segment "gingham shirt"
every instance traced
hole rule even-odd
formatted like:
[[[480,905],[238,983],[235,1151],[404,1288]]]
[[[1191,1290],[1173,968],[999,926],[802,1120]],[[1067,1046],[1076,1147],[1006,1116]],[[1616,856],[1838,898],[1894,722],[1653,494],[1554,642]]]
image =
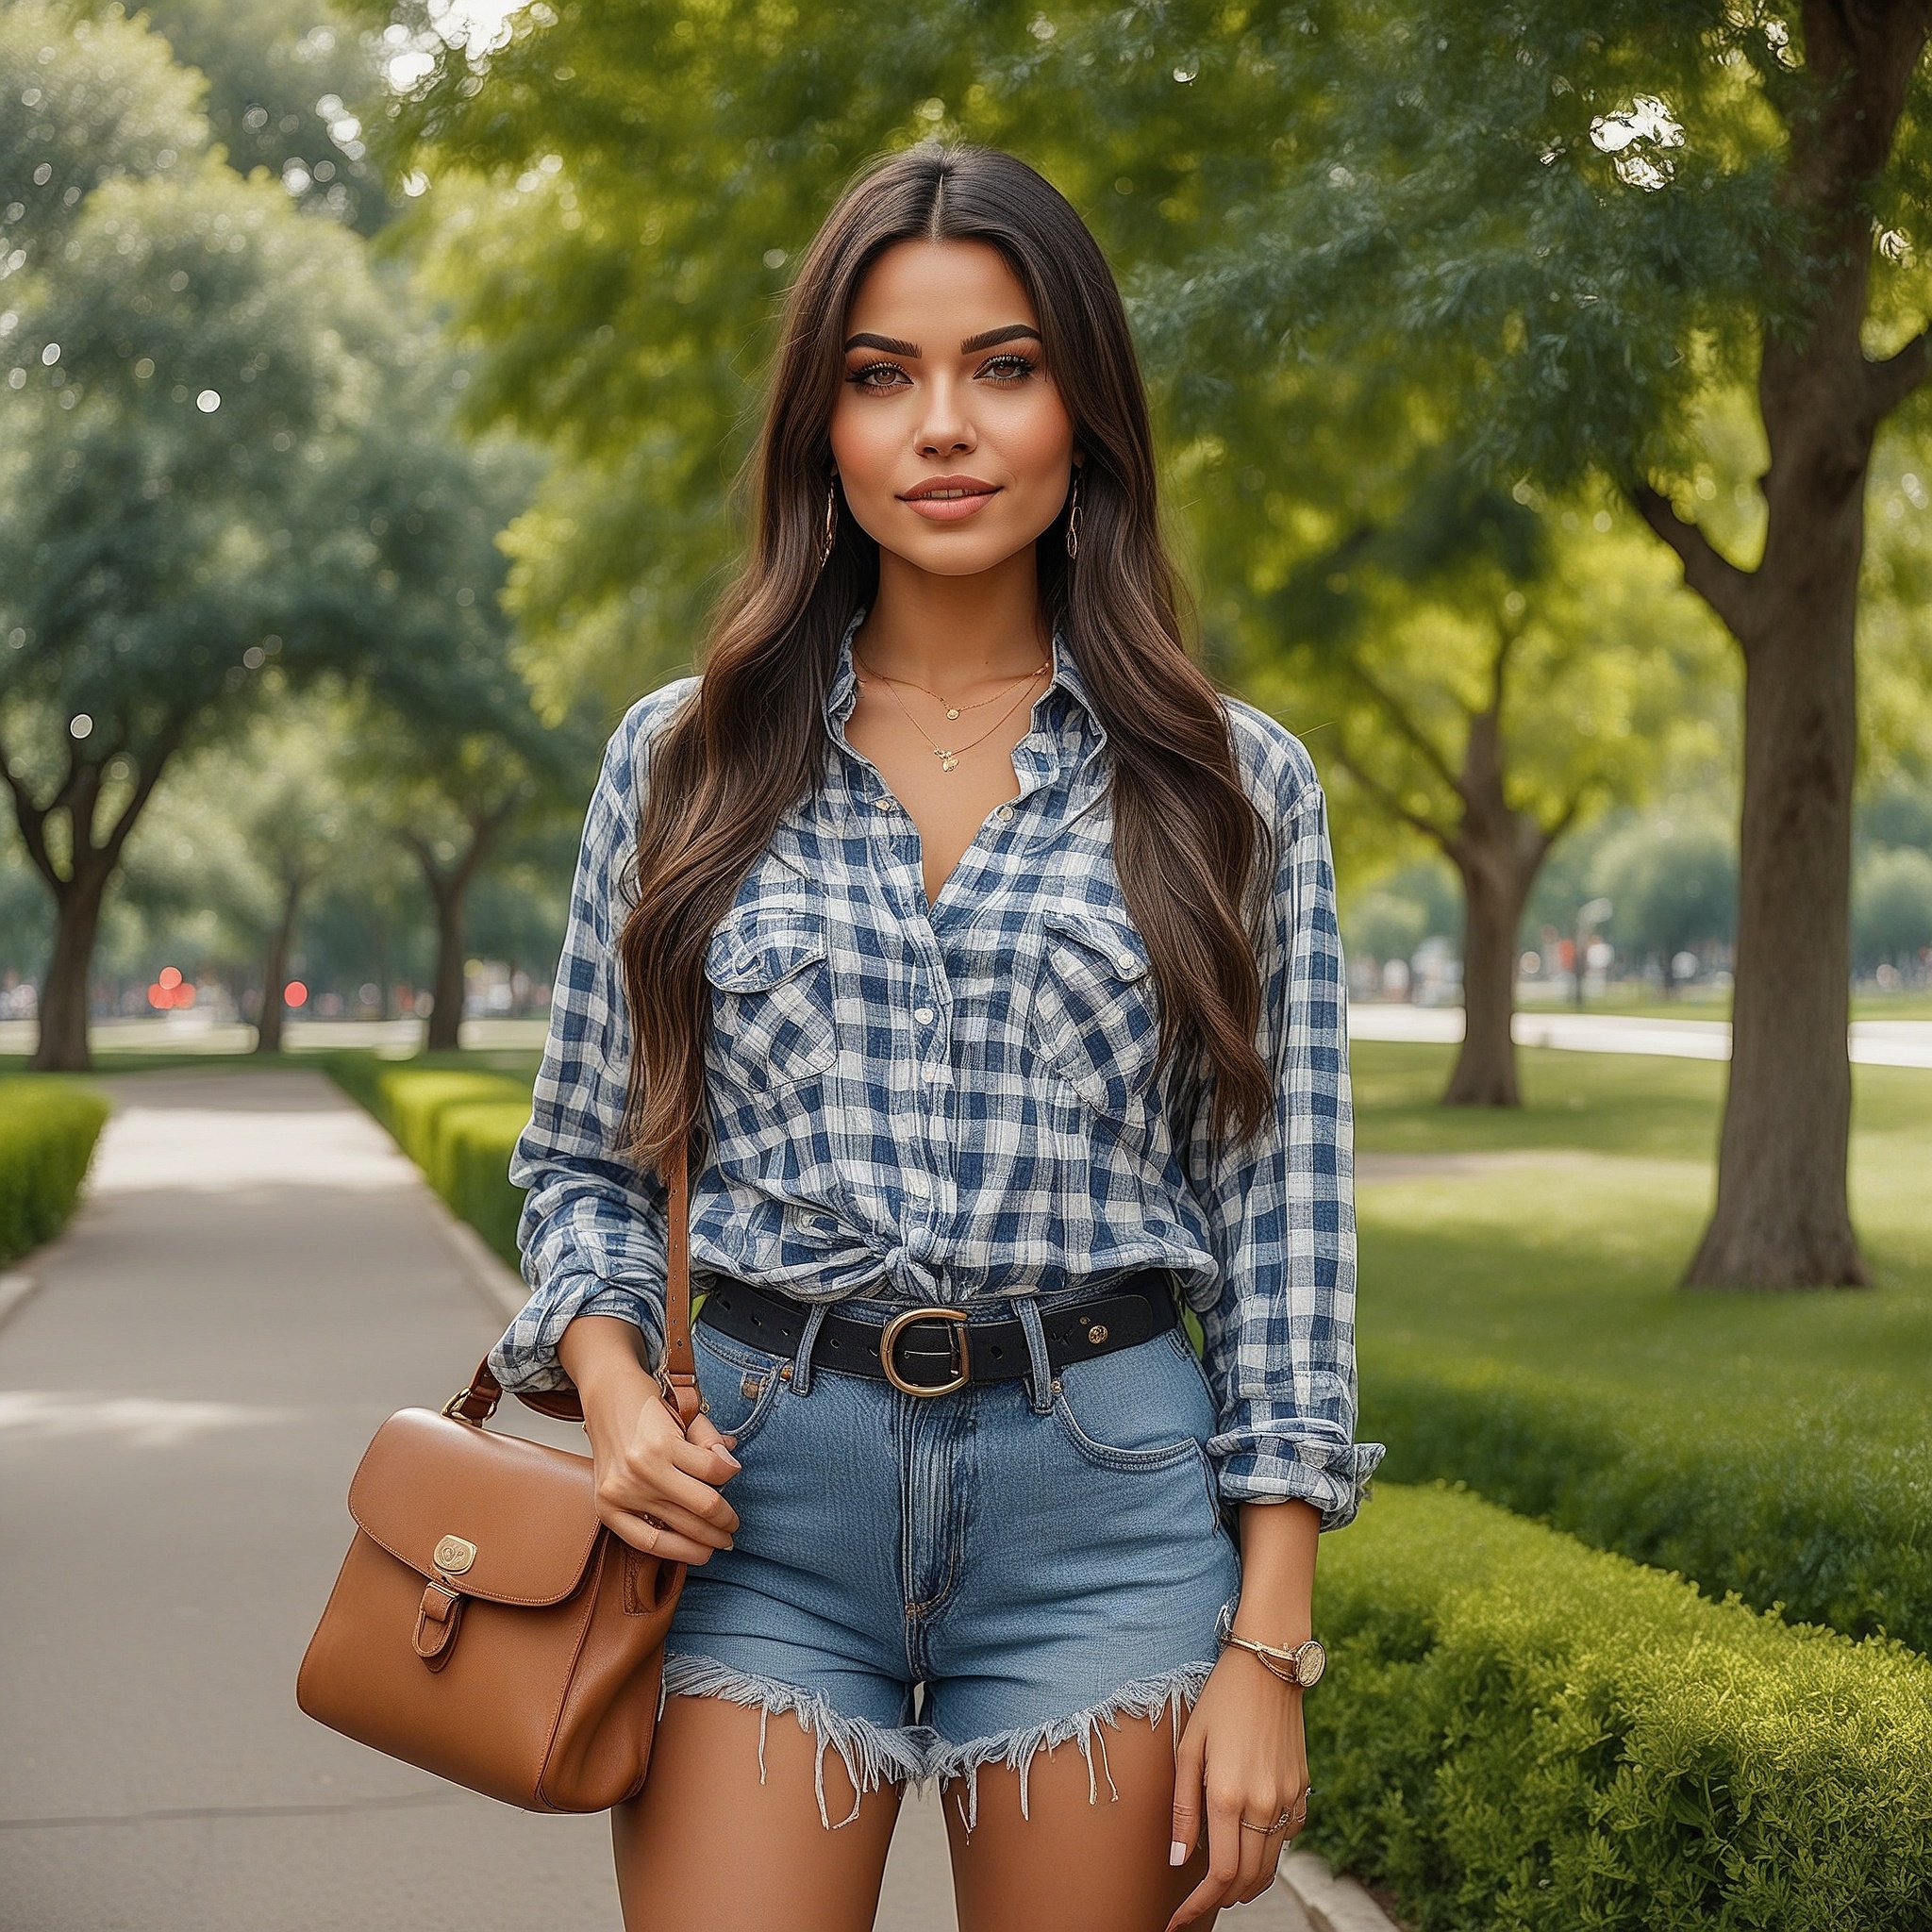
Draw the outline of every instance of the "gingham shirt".
[[[1280,724],[1243,702],[1224,699],[1248,793],[1275,830],[1276,855],[1260,959],[1264,1011],[1256,1041],[1276,1083],[1273,1118],[1244,1144],[1211,1144],[1199,1083],[1154,1068],[1158,990],[1112,863],[1106,737],[1067,642],[1054,640],[1054,677],[1013,756],[1021,794],[993,810],[928,909],[915,824],[843,732],[857,695],[850,647],[856,616],[828,692],[824,782],[788,811],[708,944],[709,1153],[691,1177],[691,1263],[812,1301],[865,1296],[930,1306],[1104,1282],[1144,1266],[1174,1270],[1201,1323],[1220,1425],[1208,1447],[1226,1498],[1306,1498],[1332,1527],[1351,1520],[1381,1448],[1353,1442],[1355,1240],[1344,986],[1323,795],[1305,750]],[[697,685],[688,676],[641,700],[612,737],[589,812],[531,1120],[515,1148],[509,1177],[528,1190],[518,1236],[532,1295],[491,1357],[507,1388],[558,1387],[558,1340],[578,1314],[620,1315],[661,1347],[666,1189],[616,1158],[630,1041],[615,943],[653,740]]]

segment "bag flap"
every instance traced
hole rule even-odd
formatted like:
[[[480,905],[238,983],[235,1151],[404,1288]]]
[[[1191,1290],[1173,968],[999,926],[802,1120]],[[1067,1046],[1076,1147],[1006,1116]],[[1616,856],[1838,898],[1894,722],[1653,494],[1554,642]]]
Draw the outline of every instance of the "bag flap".
[[[503,1604],[538,1607],[558,1603],[576,1590],[591,1558],[601,1525],[595,1512],[591,1459],[420,1409],[399,1411],[383,1424],[366,1451],[350,1488],[349,1509],[359,1528],[389,1554],[427,1578],[441,1571],[462,1593]]]

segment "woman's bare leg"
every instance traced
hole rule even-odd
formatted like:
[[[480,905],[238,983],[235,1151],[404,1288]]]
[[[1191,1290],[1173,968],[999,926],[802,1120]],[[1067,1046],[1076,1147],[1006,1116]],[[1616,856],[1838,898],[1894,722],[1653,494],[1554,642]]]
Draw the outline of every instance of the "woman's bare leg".
[[[814,1788],[816,1742],[790,1712],[769,1718],[765,1742],[766,1779],[758,1781],[758,1711],[712,1697],[676,1696],[669,1700],[655,1740],[650,1774],[642,1795],[613,1812],[613,1839],[625,1932],[870,1932],[901,1792],[891,1785],[867,1794],[851,1823],[828,1830],[822,1822]],[[852,1810],[854,1787],[838,1754],[829,1748],[823,1762],[826,1812],[837,1826]]]
[[[1075,1741],[1035,1754],[1028,1777],[1028,1817],[1021,1817],[1019,1774],[1004,1767],[983,1767],[978,1775],[977,1821],[970,1835],[964,1827],[964,1780],[949,1785],[944,1797],[961,1932],[1162,1932],[1172,1913],[1207,1871],[1205,1847],[1187,1867],[1170,1867],[1174,1740],[1170,1715],[1155,1725],[1133,1716],[1096,1731],[1092,1802],[1087,1763]],[[1212,1915],[1194,1923],[1199,1932],[1209,1932]]]

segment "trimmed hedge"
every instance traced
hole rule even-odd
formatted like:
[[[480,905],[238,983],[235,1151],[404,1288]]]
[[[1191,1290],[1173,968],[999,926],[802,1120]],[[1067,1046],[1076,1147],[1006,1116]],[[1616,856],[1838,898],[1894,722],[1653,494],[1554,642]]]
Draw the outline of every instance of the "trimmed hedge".
[[[14,1259],[49,1241],[71,1215],[109,1106],[102,1095],[56,1076],[25,1075],[0,1079],[0,1263]]]
[[[513,1144],[531,1115],[529,1084],[513,1076],[464,1069],[383,1061],[365,1055],[331,1055],[326,1064],[333,1078],[385,1126],[458,1217],[476,1228],[492,1248],[514,1266],[519,1261],[515,1234],[525,1191],[510,1185],[507,1171]]]
[[[1748,1603],[1857,1636],[1884,1633],[1932,1653],[1932,1443],[1922,1426],[1902,1433],[1895,1413],[1859,1419],[1842,1412],[1806,1414],[1787,1402],[1768,1408],[1757,1426],[1650,1413],[1517,1367],[1438,1361],[1410,1368],[1383,1359],[1364,1377],[1363,1434],[1389,1444],[1389,1467],[1405,1480],[1458,1480],[1509,1508],[1548,1522],[1596,1547],[1693,1577],[1714,1594],[1735,1591]]]
[[[1932,1920],[1932,1665],[1892,1640],[1855,1641],[1701,1598],[1690,1585],[1514,1517],[1466,1493],[1382,1486],[1353,1529],[1325,1540],[1315,1608],[1333,1668],[1307,1704],[1316,1790],[1308,1841],[1340,1865],[1390,1888],[1422,1932],[1561,1932],[1613,1927],[1650,1932],[1922,1932]]]

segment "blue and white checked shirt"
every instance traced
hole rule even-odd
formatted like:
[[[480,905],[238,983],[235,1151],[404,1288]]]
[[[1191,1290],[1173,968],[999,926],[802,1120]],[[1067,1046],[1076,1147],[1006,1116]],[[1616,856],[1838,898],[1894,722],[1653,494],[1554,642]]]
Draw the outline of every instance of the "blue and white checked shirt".
[[[993,810],[928,910],[915,824],[843,732],[855,699],[853,620],[827,697],[824,782],[787,813],[709,941],[711,1152],[691,1177],[691,1263],[818,1302],[856,1296],[957,1305],[1026,1287],[1046,1293],[1153,1266],[1175,1271],[1200,1321],[1221,1420],[1209,1446],[1226,1498],[1306,1498],[1332,1527],[1351,1520],[1382,1449],[1353,1442],[1355,1235],[1343,976],[1323,795],[1305,750],[1280,724],[1241,700],[1225,699],[1246,787],[1276,835],[1257,1045],[1276,1078],[1274,1120],[1240,1147],[1212,1146],[1196,1084],[1153,1072],[1158,1035],[1158,986],[1113,867],[1105,734],[1064,639],[1014,758],[1021,795]],[[641,700],[613,736],[589,812],[531,1121],[515,1148],[509,1177],[528,1190],[518,1238],[532,1295],[491,1357],[507,1388],[558,1387],[558,1340],[578,1314],[621,1315],[661,1348],[666,1256],[664,1184],[617,1160],[630,1041],[615,942],[653,740],[697,685],[687,676]]]

